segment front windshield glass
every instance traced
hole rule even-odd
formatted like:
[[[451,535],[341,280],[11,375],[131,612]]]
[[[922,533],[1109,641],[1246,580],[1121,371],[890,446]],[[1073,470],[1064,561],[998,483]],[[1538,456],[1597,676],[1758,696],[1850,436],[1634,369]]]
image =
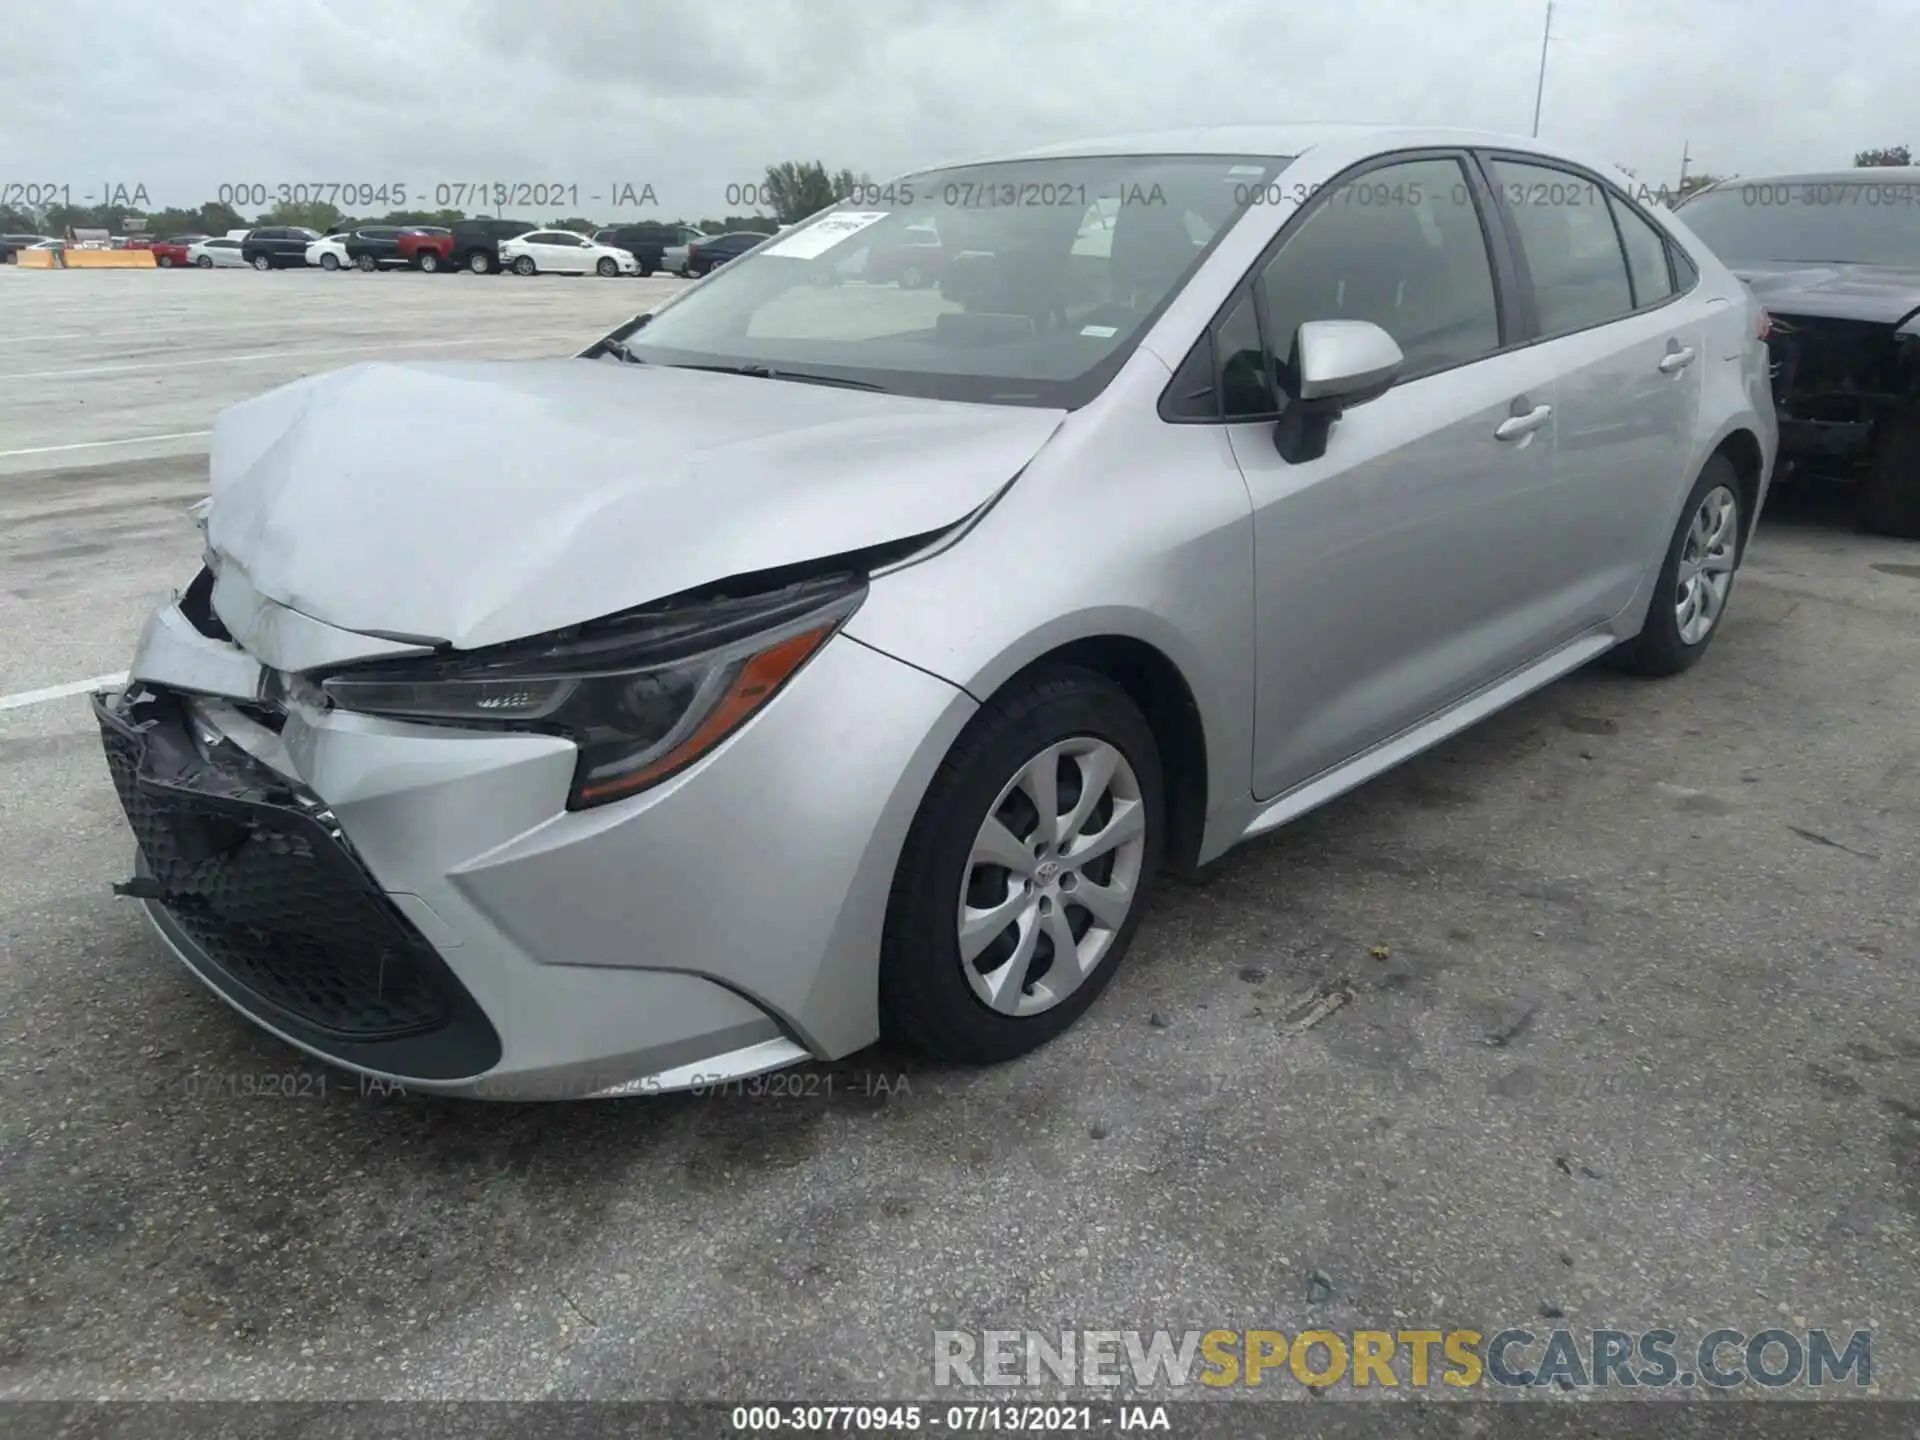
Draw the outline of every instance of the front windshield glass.
[[[1678,210],[1681,219],[1726,263],[1779,262],[1840,262],[1920,268],[1920,184],[1849,181],[1786,181],[1731,184],[1696,197]]]
[[[1045,159],[940,170],[873,186],[728,264],[661,310],[624,344],[630,355],[647,363],[737,368],[853,383],[903,394],[997,403],[1076,407],[1104,387],[1146,327],[1191,275],[1217,238],[1245,208],[1262,200],[1284,157],[1160,156]]]

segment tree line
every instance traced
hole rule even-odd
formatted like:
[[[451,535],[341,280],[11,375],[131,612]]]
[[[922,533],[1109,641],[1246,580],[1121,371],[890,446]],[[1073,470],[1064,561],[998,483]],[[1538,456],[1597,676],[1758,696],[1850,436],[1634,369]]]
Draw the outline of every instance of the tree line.
[[[191,233],[214,235],[260,225],[302,226],[325,233],[361,225],[430,225],[447,227],[470,217],[459,209],[393,210],[381,215],[354,216],[324,202],[279,204],[250,219],[226,203],[210,202],[192,210],[174,207],[148,212],[109,206],[0,207],[0,232],[64,235],[74,229],[97,228],[120,234],[129,219],[144,219],[143,233],[159,237]],[[766,168],[764,181],[756,187],[762,206],[755,212],[666,223],[690,226],[708,235],[742,230],[770,233],[871,186],[869,177],[846,168],[829,172],[821,161],[784,161]],[[1856,152],[1856,168],[1912,165],[1910,147],[1902,144]],[[612,224],[652,221],[656,217],[628,217],[604,221],[576,216],[550,219],[545,227],[591,232]],[[1735,177],[1700,171],[1686,176],[1677,188],[1679,197]]]
[[[194,233],[212,235],[264,225],[305,227],[324,233],[365,225],[427,225],[447,227],[471,217],[461,209],[400,209],[377,215],[352,215],[327,202],[281,203],[249,218],[230,205],[213,200],[196,208],[171,207],[149,211],[109,205],[28,207],[0,206],[0,232],[63,235],[78,229],[94,228],[122,234],[129,219],[145,220],[138,232],[157,237]],[[763,204],[753,213],[668,221],[649,215],[618,217],[604,221],[582,216],[554,217],[544,227],[590,232],[621,223],[664,223],[695,228],[710,235],[739,231],[770,233],[845,198],[872,182],[846,168],[830,173],[820,161],[787,161],[766,167],[764,182],[752,187]]]

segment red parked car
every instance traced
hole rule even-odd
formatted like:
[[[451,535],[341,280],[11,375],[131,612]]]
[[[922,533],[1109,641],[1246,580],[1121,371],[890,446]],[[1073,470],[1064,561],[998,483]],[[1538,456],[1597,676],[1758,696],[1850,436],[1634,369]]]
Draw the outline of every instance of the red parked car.
[[[454,242],[451,230],[443,227],[427,226],[415,226],[401,229],[396,240],[398,254],[411,266],[430,273],[449,268]]]
[[[160,268],[185,267],[191,265],[186,253],[189,245],[208,237],[196,234],[186,234],[153,241],[150,246],[155,258],[155,265]]]

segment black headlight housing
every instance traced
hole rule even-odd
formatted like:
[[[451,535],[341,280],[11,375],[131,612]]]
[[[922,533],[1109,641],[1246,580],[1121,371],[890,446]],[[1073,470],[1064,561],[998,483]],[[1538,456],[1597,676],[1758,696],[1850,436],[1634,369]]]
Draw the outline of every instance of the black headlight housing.
[[[813,578],[754,594],[691,596],[540,637],[481,650],[345,667],[319,680],[328,702],[344,710],[453,725],[568,735],[580,748],[567,808],[580,810],[632,796],[682,770],[716,747],[764,706],[855,612],[867,592],[864,575],[840,574]]]

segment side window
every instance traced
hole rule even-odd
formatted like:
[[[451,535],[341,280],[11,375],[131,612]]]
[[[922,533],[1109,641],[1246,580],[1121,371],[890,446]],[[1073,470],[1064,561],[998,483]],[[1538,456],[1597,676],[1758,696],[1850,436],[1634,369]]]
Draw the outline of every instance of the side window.
[[[1492,268],[1475,202],[1459,160],[1429,159],[1383,166],[1327,188],[1260,278],[1266,304],[1269,342],[1283,374],[1298,326],[1314,320],[1357,319],[1378,324],[1396,340],[1406,358],[1403,375],[1410,378],[1476,359],[1500,348],[1500,326]]]
[[[1699,279],[1699,270],[1682,246],[1676,243],[1671,246],[1673,266],[1679,292],[1683,294],[1692,289]]]
[[[1535,293],[1543,338],[1564,334],[1624,316],[1635,308],[1626,262],[1603,191],[1593,181],[1566,171],[1507,160],[1492,162],[1493,177],[1512,216]]]
[[[1609,194],[1607,198],[1624,245],[1635,305],[1640,309],[1670,297],[1674,292],[1667,261],[1667,245],[1663,234],[1649,221],[1616,195]]]
[[[1277,408],[1271,388],[1252,298],[1250,293],[1235,308],[1221,325],[1218,333],[1219,381],[1223,417],[1230,420],[1274,415]]]

